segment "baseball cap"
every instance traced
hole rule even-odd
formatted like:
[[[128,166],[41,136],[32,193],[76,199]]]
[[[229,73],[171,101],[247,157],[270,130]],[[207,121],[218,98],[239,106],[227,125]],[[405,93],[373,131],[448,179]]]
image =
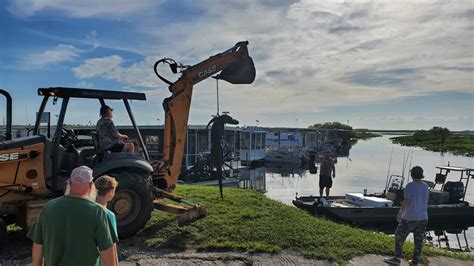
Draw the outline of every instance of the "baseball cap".
[[[423,170],[420,166],[416,166],[412,168],[411,171],[410,171],[413,178],[421,179],[424,178],[423,174]]]
[[[86,166],[80,166],[72,170],[70,177],[70,181],[76,183],[78,183],[87,184],[93,181],[93,170],[90,168]]]
[[[103,105],[100,109],[100,114],[103,115],[104,115],[106,111],[110,109],[112,112],[113,110],[110,106],[106,105]]]

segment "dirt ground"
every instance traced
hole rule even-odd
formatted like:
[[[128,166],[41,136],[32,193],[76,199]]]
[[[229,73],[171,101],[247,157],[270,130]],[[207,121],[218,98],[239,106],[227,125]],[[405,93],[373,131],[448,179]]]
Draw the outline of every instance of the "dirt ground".
[[[249,254],[231,253],[227,252],[223,253],[209,253],[181,252],[183,253],[165,254],[136,253],[121,262],[121,265],[254,265],[258,266],[263,265],[318,265],[339,265],[336,263],[323,260],[309,259],[301,256],[290,254],[279,254],[275,255],[265,254]],[[385,257],[378,255],[364,255],[366,256],[357,257],[347,262],[346,265],[356,266],[379,265],[389,265],[384,262]],[[429,259],[429,265],[442,266],[456,266],[473,265],[473,263],[444,257],[433,257]],[[408,261],[402,261],[401,265],[408,265]]]
[[[146,249],[130,246],[126,241],[121,245],[119,245],[121,265],[185,265],[253,265],[257,266],[262,265],[337,265],[337,263],[323,260],[311,259],[298,255],[288,253],[276,254],[252,254],[233,252],[207,252],[185,251]],[[9,245],[0,250],[0,266],[5,265],[27,265],[31,263],[31,242],[23,236],[12,236]],[[347,262],[346,265],[360,266],[373,265],[386,265],[383,260],[386,257],[378,255],[364,255],[366,256],[357,257]],[[455,266],[474,265],[474,263],[443,257],[429,257],[429,265],[450,266]],[[408,265],[408,261],[403,261],[401,265]]]

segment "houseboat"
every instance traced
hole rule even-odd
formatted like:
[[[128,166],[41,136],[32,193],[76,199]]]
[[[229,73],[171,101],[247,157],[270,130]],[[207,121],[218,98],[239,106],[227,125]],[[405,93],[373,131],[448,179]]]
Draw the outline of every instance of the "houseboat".
[[[322,129],[300,128],[264,128],[267,132],[266,137],[266,153],[265,162],[299,163],[304,162],[312,155],[314,155],[322,151],[326,151],[330,150],[334,156],[348,156],[350,144],[350,132],[346,130],[334,129]]]
[[[242,127],[225,127],[225,134],[224,138],[227,148],[231,150],[234,159],[232,163],[235,168],[239,168],[243,165],[251,164],[255,161],[263,161],[265,157],[265,137],[266,131],[258,128]],[[189,125],[186,140],[185,153],[183,163],[183,167],[188,168],[192,166],[204,155],[210,152],[210,128],[206,130],[206,125]],[[141,125],[139,128],[151,160],[155,161],[162,158],[164,149],[163,145],[164,125]],[[84,141],[87,141],[87,136],[90,136],[90,132],[95,131],[95,126],[68,126],[78,135],[84,137]],[[26,137],[28,134],[28,126],[20,125],[14,125],[12,129],[12,138]],[[120,132],[129,136],[132,141],[137,139],[135,132],[132,126],[122,126],[118,125],[117,128]],[[40,134],[48,135],[48,131],[55,132],[55,125],[50,126],[44,125],[40,129]],[[4,127],[0,126],[0,133],[6,130]]]

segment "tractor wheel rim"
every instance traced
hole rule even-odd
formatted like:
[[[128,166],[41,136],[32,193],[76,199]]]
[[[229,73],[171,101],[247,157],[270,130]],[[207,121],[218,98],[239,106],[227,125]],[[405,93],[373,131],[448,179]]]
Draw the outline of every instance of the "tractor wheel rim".
[[[140,197],[135,191],[127,189],[122,189],[117,191],[113,201],[112,202],[112,211],[116,214],[117,220],[119,224],[127,224],[133,221],[137,216],[139,212],[140,208]]]

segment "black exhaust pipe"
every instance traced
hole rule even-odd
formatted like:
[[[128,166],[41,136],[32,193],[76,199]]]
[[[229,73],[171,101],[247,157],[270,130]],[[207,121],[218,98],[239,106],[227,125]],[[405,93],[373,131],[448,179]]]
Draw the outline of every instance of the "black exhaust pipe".
[[[12,98],[10,94],[7,91],[0,89],[0,94],[2,94],[5,96],[6,100],[6,109],[7,107],[6,114],[7,118],[6,125],[6,132],[5,134],[6,140],[11,140],[12,138]]]

